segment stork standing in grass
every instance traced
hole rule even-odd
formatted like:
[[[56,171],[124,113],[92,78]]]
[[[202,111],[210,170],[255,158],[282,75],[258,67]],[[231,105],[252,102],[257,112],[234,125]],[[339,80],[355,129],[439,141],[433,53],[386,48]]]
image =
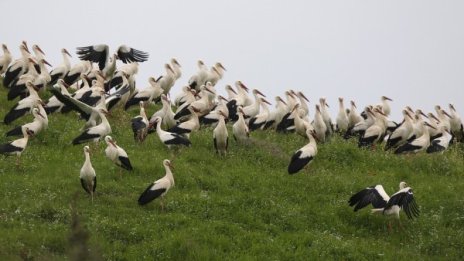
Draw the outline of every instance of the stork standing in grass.
[[[365,207],[370,204],[374,207],[371,211],[374,213],[382,214],[388,216],[394,216],[398,221],[399,226],[401,227],[400,216],[400,210],[404,210],[409,219],[419,216],[419,210],[414,198],[412,189],[404,182],[400,182],[399,187],[401,189],[390,197],[388,195],[385,191],[382,185],[379,185],[368,187],[353,195],[349,200],[349,205],[353,207],[355,212]],[[391,224],[389,221],[388,226],[389,230],[391,230]]]
[[[22,127],[21,131],[22,129],[23,138],[22,138],[3,144],[0,145],[0,154],[7,155],[5,156],[15,155],[17,156],[16,165],[19,166],[20,164],[20,157],[22,153],[25,149],[28,143],[29,137],[30,137],[34,134],[27,127],[23,126]]]
[[[143,100],[139,102],[140,108],[140,114],[137,116],[131,119],[131,124],[134,135],[134,137],[135,141],[139,142],[143,142],[145,139],[148,133],[148,126],[149,124],[148,119],[145,112],[144,104]]]
[[[178,145],[190,146],[191,142],[186,138],[176,133],[173,133],[165,131],[161,129],[162,119],[161,117],[157,116],[152,123],[156,125],[156,131],[159,138],[169,149],[173,146]]]
[[[111,133],[111,127],[105,115],[107,115],[108,111],[104,109],[99,109],[98,113],[101,119],[101,123],[98,125],[90,128],[86,130],[73,140],[72,144],[75,145],[91,141],[97,142],[107,135]]]
[[[148,186],[145,190],[140,196],[138,200],[138,205],[145,205],[157,198],[161,197],[160,205],[163,211],[164,209],[164,205],[163,201],[164,197],[169,190],[171,188],[175,185],[174,180],[173,174],[172,172],[173,166],[170,160],[166,159],[162,162],[165,169],[165,176],[162,178],[157,180]]]
[[[227,114],[225,113],[221,110],[218,111],[219,115],[219,121],[213,132],[214,148],[215,146],[216,152],[220,155],[226,155],[228,146],[228,133],[227,128],[225,122],[225,118],[227,118]]]
[[[40,108],[35,107],[32,109],[32,113],[34,117],[33,121],[17,127],[11,130],[6,133],[6,136],[19,136],[23,134],[22,129],[25,127],[35,136],[39,134],[42,130],[48,126],[48,118],[41,113],[39,109]]]
[[[116,144],[116,141],[110,136],[106,136],[105,139],[106,145],[107,143],[107,148],[105,149],[105,153],[106,157],[112,161],[113,163],[121,168],[126,170],[131,171],[133,168],[130,161],[128,156],[125,150]]]
[[[317,149],[316,136],[317,138],[315,131],[313,130],[308,129],[307,132],[307,136],[309,140],[309,143],[300,149],[295,152],[291,158],[288,168],[288,173],[290,174],[294,174],[298,172],[311,163],[314,158],[317,154]]]
[[[96,174],[95,170],[92,165],[90,157],[90,150],[89,146],[84,146],[84,150],[85,160],[83,165],[80,171],[80,178],[81,184],[83,188],[87,193],[91,195],[92,202],[93,202],[94,194],[96,189],[97,183]]]

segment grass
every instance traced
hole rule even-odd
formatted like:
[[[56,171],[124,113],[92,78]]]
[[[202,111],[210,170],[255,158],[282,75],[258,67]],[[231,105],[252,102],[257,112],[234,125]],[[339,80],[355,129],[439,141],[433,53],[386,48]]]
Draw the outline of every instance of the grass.
[[[464,241],[463,174],[464,166],[462,145],[455,146],[441,155],[425,155],[397,156],[379,149],[372,151],[358,149],[354,141],[345,141],[337,137],[319,147],[319,153],[309,168],[293,176],[287,175],[286,170],[291,154],[307,142],[295,134],[286,135],[260,131],[252,133],[253,144],[240,146],[231,140],[228,157],[221,158],[214,153],[211,128],[204,128],[190,137],[194,146],[176,151],[165,148],[156,135],[150,135],[143,144],[135,144],[130,128],[130,118],[138,113],[135,107],[127,112],[115,111],[110,119],[113,130],[112,135],[128,153],[135,170],[120,177],[118,168],[105,158],[103,141],[91,156],[98,179],[97,195],[93,205],[81,187],[78,176],[84,159],[83,146],[72,146],[71,142],[83,124],[73,113],[67,115],[55,114],[50,116],[49,129],[31,140],[22,157],[22,166],[18,169],[14,164],[14,157],[0,159],[0,260],[60,260],[73,257],[76,248],[73,217],[78,217],[79,225],[88,241],[91,255],[109,260],[150,260],[159,259],[190,260],[311,260],[329,259],[342,260],[402,259],[425,260],[431,259],[464,260],[462,245]],[[388,194],[397,191],[399,182],[404,180],[413,188],[421,211],[421,217],[410,221],[401,213],[405,231],[388,232],[384,217],[370,215],[367,209],[354,213],[346,203],[352,194],[369,185],[383,184]],[[173,160],[176,185],[166,196],[164,213],[157,200],[144,207],[137,206],[138,197],[148,184],[164,175],[162,161],[165,157]],[[13,103],[6,101],[6,89],[0,86],[0,117],[4,116]],[[4,133],[15,125],[29,121],[30,115],[9,126],[0,124],[0,134]],[[0,135],[0,143],[11,140]],[[149,109],[151,114],[157,106]]]

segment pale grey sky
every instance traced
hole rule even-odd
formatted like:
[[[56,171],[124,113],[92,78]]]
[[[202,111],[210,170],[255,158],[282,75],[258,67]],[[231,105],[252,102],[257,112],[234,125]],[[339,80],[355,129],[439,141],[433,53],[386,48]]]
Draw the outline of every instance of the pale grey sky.
[[[399,118],[401,109],[406,105],[430,111],[436,103],[445,106],[450,102],[454,102],[459,112],[464,113],[464,15],[464,1],[395,0],[391,1],[341,0],[335,1],[216,1],[212,0],[194,1],[31,1],[1,0],[0,8],[3,12],[0,42],[6,43],[14,54],[18,56],[18,44],[25,39],[30,44],[39,44],[47,55],[49,62],[56,66],[61,63],[60,48],[65,47],[74,55],[75,47],[103,43],[108,44],[112,50],[123,44],[149,52],[151,57],[148,62],[141,64],[137,80],[138,88],[146,88],[148,76],[157,76],[163,73],[163,64],[173,57],[177,58],[183,67],[183,75],[173,90],[175,95],[196,70],[196,60],[201,59],[210,65],[219,60],[227,69],[225,76],[217,85],[218,91],[223,92],[223,86],[241,80],[250,87],[261,89],[273,103],[273,97],[290,88],[303,91],[310,100],[312,109],[319,96],[327,97],[335,118],[337,97],[356,100],[359,109],[365,104],[378,102],[382,94],[394,99],[392,106],[394,118]]]

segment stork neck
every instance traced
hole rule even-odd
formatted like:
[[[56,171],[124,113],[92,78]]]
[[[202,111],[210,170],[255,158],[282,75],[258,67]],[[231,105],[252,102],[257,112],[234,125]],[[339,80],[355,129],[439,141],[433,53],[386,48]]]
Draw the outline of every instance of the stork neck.
[[[85,156],[85,161],[84,165],[90,165],[91,163],[90,159],[90,155],[89,152],[86,151],[84,152]]]
[[[70,63],[69,57],[66,55],[68,54],[62,53],[63,59],[63,63],[67,69],[68,70],[69,70],[71,66]]]

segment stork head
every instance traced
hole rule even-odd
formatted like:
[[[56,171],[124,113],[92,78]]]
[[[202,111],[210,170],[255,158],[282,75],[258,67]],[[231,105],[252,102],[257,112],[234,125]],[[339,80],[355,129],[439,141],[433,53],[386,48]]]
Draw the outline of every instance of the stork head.
[[[35,52],[40,53],[43,55],[45,55],[45,54],[41,48],[37,45],[35,43],[32,48]]]
[[[424,122],[424,125],[432,129],[436,130],[436,127],[433,126],[427,122]]]
[[[175,74],[174,70],[172,68],[169,64],[166,63],[165,66],[166,71],[171,72],[173,74]]]
[[[22,43],[19,48],[20,48],[20,51],[24,51],[30,54],[30,52],[28,48],[27,43],[26,41],[22,41]]]
[[[172,64],[178,66],[176,67],[181,67],[181,66],[175,58],[171,58],[171,62]]]
[[[317,103],[315,106],[316,108],[316,112],[321,113],[320,107]]]
[[[306,132],[306,133],[309,139],[310,135],[311,136],[317,141],[319,141],[317,137],[317,134],[315,130],[314,129],[310,129],[308,128]]]
[[[41,113],[39,108],[35,107],[33,110],[33,115],[39,116],[43,118],[44,120],[45,118],[45,116]]]
[[[154,123],[158,123],[161,124],[162,118],[159,116],[158,116],[154,118]]]
[[[265,95],[258,90],[257,89],[253,89],[252,93],[255,95],[261,95],[263,97],[267,97]]]
[[[339,97],[339,99],[338,97],[339,103],[343,103],[344,100],[343,97]]]
[[[353,106],[356,110],[357,108],[355,102],[352,100],[350,102],[352,107]]]
[[[241,81],[236,81],[235,84],[237,88],[241,88],[247,92],[249,91],[248,87],[244,85]]]
[[[90,153],[90,147],[88,146],[84,146],[84,147],[83,151],[84,149],[84,153]]]
[[[163,162],[164,167],[167,168],[174,169],[174,167],[171,162],[171,161],[167,159],[166,158]]]
[[[309,99],[300,91],[297,93],[299,97],[303,98],[305,101],[309,103]]]
[[[45,64],[51,67],[53,66],[49,63],[49,62],[44,59],[42,59],[41,58],[40,63]]]
[[[266,100],[267,99],[261,98],[260,99],[261,102],[266,104],[271,105],[271,103]]]
[[[28,57],[28,61],[34,65],[38,65],[37,64],[34,60],[35,59],[29,58]]]
[[[226,85],[225,88],[226,90],[231,92],[236,95],[237,93],[232,87],[231,85]]]
[[[382,96],[381,99],[383,101],[387,100],[392,101],[393,101],[393,100],[386,96]]]
[[[225,71],[227,71],[225,67],[219,62],[217,62],[214,67],[219,68]]]
[[[228,118],[228,114],[227,116],[221,109],[220,111],[219,109],[218,114],[224,117],[224,119],[227,119]]]
[[[62,52],[63,56],[65,54],[69,56],[70,57],[72,57],[70,53],[64,48],[63,47]]]
[[[111,136],[107,135],[106,137],[105,135],[105,143],[106,141],[107,145],[111,145],[116,148],[117,148],[117,146],[115,142]]]
[[[427,118],[429,117],[425,114],[424,113],[421,109],[417,109],[415,113],[417,115],[421,115]]]
[[[276,96],[275,99],[276,103],[280,102],[284,104],[284,105],[288,105],[287,104],[280,96]]]
[[[404,189],[404,188],[408,187],[408,184],[406,182],[402,181],[401,181],[399,185],[400,190]]]
[[[433,119],[438,123],[442,122],[434,115],[434,114],[429,112],[427,115],[429,119]]]
[[[445,111],[446,110],[441,110],[442,113],[448,117],[448,118],[452,119],[454,118]]]
[[[2,44],[2,48],[4,52],[8,52],[9,51],[6,44]]]

